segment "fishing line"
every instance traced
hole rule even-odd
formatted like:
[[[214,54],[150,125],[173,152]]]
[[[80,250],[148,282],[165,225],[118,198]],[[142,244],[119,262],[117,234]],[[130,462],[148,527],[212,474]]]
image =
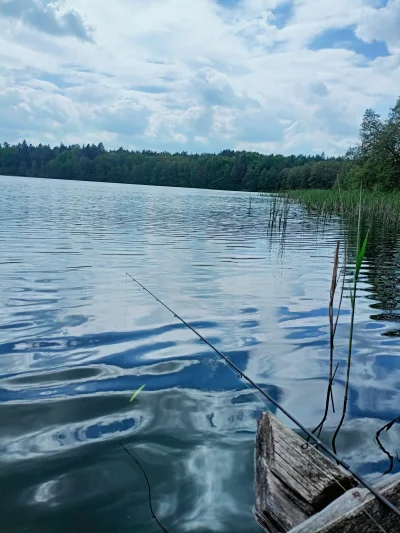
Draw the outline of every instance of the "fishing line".
[[[126,335],[127,331],[127,315],[128,297],[128,288],[127,284],[128,278],[126,278],[125,296],[125,332]]]
[[[270,402],[283,413],[311,439],[333,459],[345,469],[377,498],[384,505],[400,518],[400,510],[396,507],[373,487],[361,476],[351,469],[350,465],[340,458],[316,436],[312,433],[299,421],[250,378],[245,374],[227,357],[214,346],[188,323],[170,308],[148,289],[130,274],[126,273],[130,278],[151,296],[174,316],[178,320],[193,332],[200,340],[206,344],[232,368],[241,380],[242,378],[250,384]]]
[[[151,489],[149,481],[145,471],[140,463],[136,458],[124,445],[125,444],[120,443],[120,444],[123,449],[135,462],[141,470],[145,478],[147,484],[148,490],[148,497],[149,505],[151,513],[152,516],[160,528],[161,529],[162,529],[164,533],[169,533],[167,529],[165,529],[158,519],[155,514],[152,506],[151,493]]]

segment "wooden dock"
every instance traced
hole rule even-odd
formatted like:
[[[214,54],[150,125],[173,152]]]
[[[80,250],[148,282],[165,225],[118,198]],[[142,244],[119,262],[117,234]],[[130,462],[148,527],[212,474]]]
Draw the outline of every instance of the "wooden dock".
[[[254,512],[256,519],[264,530],[269,533],[371,533],[375,532],[400,533],[400,519],[379,501],[366,489],[357,487],[358,481],[344,469],[338,466],[278,420],[272,413],[263,413],[258,422],[255,458],[255,478],[256,500]],[[400,475],[391,476],[375,487],[396,507],[400,507]]]

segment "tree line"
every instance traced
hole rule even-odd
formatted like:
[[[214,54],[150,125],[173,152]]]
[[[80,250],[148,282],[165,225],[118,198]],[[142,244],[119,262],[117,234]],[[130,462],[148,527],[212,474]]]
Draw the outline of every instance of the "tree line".
[[[284,187],[298,188],[321,187],[327,188],[332,187],[340,166],[340,160],[332,158],[326,159],[323,154],[314,156],[294,155],[286,157],[281,155],[264,155],[253,152],[225,150],[217,154],[159,153],[147,150],[139,151],[129,151],[122,148],[106,151],[102,143],[83,146],[76,145],[68,146],[62,145],[52,148],[46,145],[31,146],[24,141],[16,145],[0,144],[0,174],[78,180],[116,182],[141,184],[235,190],[270,191],[278,190]]]
[[[284,189],[307,189],[311,188],[328,189],[334,186],[339,175],[343,187],[358,187],[361,182],[369,189],[391,190],[400,188],[400,98],[385,120],[371,110],[366,111],[361,126],[359,143],[343,157],[327,157],[323,154],[311,156],[299,155],[284,156],[277,154],[266,155],[254,152],[225,150],[217,154],[197,154],[144,151],[131,151],[120,148],[116,150],[106,150],[102,143],[83,146],[77,145],[51,147],[41,144],[34,146],[24,141],[15,145],[0,142],[0,174],[5,175],[95,181],[218,189],[260,191],[278,191]]]

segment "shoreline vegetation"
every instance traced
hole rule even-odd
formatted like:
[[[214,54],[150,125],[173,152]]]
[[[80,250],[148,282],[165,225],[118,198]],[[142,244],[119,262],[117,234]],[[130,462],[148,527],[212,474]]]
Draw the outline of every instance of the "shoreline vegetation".
[[[291,196],[309,206],[337,210],[338,184],[344,192],[345,204],[351,212],[355,204],[351,191],[363,190],[371,193],[364,196],[367,212],[370,205],[373,212],[385,210],[389,206],[391,212],[399,212],[400,206],[398,193],[389,202],[384,194],[400,190],[400,97],[385,119],[370,109],[365,112],[360,129],[358,145],[350,148],[343,157],[326,157],[324,153],[312,156],[298,155],[262,154],[255,152],[224,150],[218,154],[208,153],[199,154],[159,152],[148,150],[134,151],[121,148],[107,151],[102,144],[61,146],[52,147],[41,144],[34,146],[24,141],[14,145],[0,142],[0,175],[20,176],[106,182],[260,192],[281,192],[288,191]],[[317,189],[323,192],[311,192]]]
[[[301,184],[305,186],[312,185],[328,189],[333,186],[337,175],[341,168],[343,158],[325,158],[324,154],[312,156],[296,155],[286,156],[273,154],[267,155],[253,152],[225,150],[217,154],[208,153],[200,154],[154,152],[149,150],[133,151],[122,149],[106,151],[102,144],[81,146],[77,145],[52,147],[40,144],[36,146],[29,145],[24,141],[15,145],[0,142],[0,175],[35,177],[84,181],[111,182],[131,184],[261,192],[275,192],[287,187],[294,188],[298,176],[302,176]]]
[[[358,217],[360,202],[360,192],[356,190],[344,190],[340,191],[337,187],[330,190],[321,190],[317,189],[307,190],[298,190],[288,191],[283,195],[288,199],[293,200],[305,207],[309,213],[322,216],[329,215],[342,215],[351,221]],[[367,220],[371,223],[376,220],[394,225],[400,225],[400,191],[386,192],[382,192],[363,190],[361,201],[361,207],[363,220]]]

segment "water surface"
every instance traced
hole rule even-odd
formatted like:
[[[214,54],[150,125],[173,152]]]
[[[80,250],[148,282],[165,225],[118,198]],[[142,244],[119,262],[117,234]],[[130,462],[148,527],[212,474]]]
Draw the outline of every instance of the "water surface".
[[[252,515],[254,441],[257,418],[267,407],[240,379],[186,328],[125,275],[130,272],[196,328],[312,430],[323,415],[329,365],[329,335],[328,306],[333,254],[336,243],[348,230],[336,217],[323,223],[297,206],[291,207],[286,227],[269,226],[270,197],[253,196],[249,215],[249,194],[240,193],[4,177],[0,181],[0,474],[2,531],[40,533],[82,531],[89,533],[159,531],[148,506],[147,488],[142,472],[121,448],[121,441],[138,458],[151,483],[154,511],[169,532],[205,532],[248,533],[260,531]],[[374,228],[364,265],[357,311],[354,354],[348,414],[337,443],[339,454],[361,473],[374,480],[387,470],[389,459],[372,440],[377,430],[400,413],[399,245],[396,234]],[[348,290],[337,335],[336,358],[340,365],[334,390],[336,404],[340,411],[343,392],[349,316]],[[394,458],[400,450],[400,431],[397,424],[381,438]],[[338,421],[338,414],[329,417],[323,436],[328,443]],[[132,393],[145,383],[145,388],[132,404],[128,402]],[[400,470],[396,459],[393,471]]]

